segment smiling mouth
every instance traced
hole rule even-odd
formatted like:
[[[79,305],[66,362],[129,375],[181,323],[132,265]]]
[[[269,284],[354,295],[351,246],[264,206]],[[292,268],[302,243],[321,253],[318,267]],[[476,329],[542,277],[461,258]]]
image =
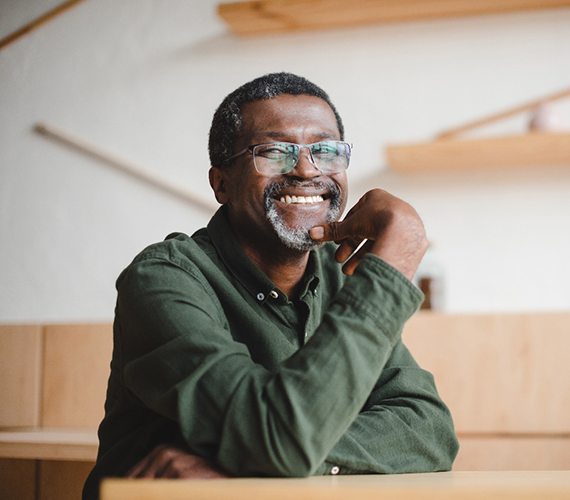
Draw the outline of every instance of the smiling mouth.
[[[279,198],[279,202],[287,204],[311,204],[323,202],[325,199],[322,195],[306,196],[284,195]]]

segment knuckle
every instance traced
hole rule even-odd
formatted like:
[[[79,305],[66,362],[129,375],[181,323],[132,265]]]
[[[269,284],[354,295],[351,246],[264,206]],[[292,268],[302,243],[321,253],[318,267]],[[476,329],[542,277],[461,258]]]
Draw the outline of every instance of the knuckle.
[[[329,225],[330,239],[334,241],[338,240],[339,235],[338,224],[337,222],[331,222]]]

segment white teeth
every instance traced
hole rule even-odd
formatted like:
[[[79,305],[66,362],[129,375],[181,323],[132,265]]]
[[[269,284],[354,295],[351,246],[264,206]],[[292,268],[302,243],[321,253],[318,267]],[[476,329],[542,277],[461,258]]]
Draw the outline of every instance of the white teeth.
[[[286,195],[280,197],[280,202],[289,204],[294,203],[299,204],[312,203],[316,203],[324,201],[323,197],[319,195],[313,196],[294,196]]]

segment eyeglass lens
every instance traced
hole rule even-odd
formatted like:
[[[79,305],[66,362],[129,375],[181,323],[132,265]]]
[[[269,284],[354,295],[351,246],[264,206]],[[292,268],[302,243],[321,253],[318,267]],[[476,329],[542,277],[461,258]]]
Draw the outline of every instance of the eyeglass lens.
[[[306,146],[290,143],[274,143],[258,145],[253,148],[254,164],[259,173],[271,175],[285,174],[294,169],[301,153],[301,149]],[[309,150],[316,167],[323,173],[335,173],[346,169],[349,163],[351,150],[350,144],[338,141],[325,141],[317,143],[306,145]]]

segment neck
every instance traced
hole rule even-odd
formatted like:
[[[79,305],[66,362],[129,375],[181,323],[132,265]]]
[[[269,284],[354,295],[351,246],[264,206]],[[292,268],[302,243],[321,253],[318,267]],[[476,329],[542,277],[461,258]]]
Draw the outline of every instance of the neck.
[[[280,241],[273,245],[269,242],[256,241],[252,245],[250,240],[246,240],[237,236],[240,244],[244,252],[256,266],[260,268],[276,286],[290,298],[296,297],[299,291],[298,289],[306,269],[309,255],[309,251],[300,252],[285,247]]]

